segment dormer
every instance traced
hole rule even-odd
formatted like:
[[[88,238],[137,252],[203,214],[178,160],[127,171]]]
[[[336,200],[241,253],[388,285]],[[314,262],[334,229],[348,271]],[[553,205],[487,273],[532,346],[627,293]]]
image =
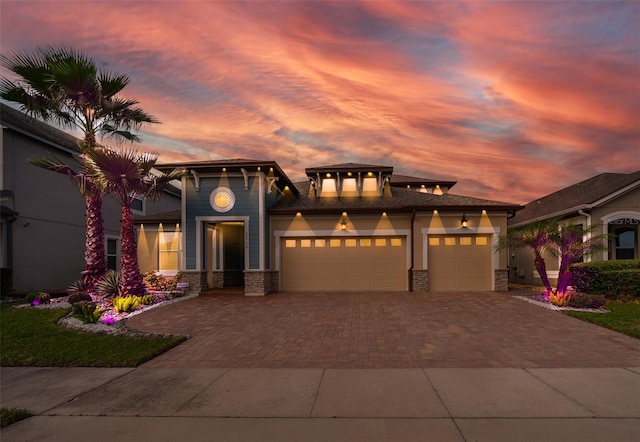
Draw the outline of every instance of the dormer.
[[[393,172],[393,167],[369,165],[352,163],[310,168],[305,169],[311,188],[316,197],[379,197],[383,195],[385,185],[389,183]]]
[[[391,187],[400,188],[404,188],[417,191],[418,192],[440,195],[446,194],[456,183],[456,181],[440,180],[428,179],[402,175],[394,175],[390,182]]]

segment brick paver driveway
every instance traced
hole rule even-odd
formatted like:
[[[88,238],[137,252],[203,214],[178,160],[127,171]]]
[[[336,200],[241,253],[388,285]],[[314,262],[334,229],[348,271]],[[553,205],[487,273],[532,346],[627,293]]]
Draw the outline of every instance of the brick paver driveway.
[[[146,367],[233,368],[255,367],[300,368],[384,368],[443,367],[621,367],[640,366],[640,340],[635,339],[528,303],[504,293],[321,293],[306,294],[280,293],[263,297],[245,297],[239,294],[203,296],[148,311],[129,320],[128,327],[151,332],[192,335],[186,342],[146,363]]]

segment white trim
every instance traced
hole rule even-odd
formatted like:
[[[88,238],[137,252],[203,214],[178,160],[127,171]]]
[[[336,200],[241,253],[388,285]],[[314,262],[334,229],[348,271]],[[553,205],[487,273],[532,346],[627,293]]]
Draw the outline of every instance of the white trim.
[[[259,270],[265,270],[265,243],[264,239],[265,221],[265,202],[264,200],[265,196],[263,175],[262,172],[259,172],[257,179],[259,183],[259,215],[258,213],[259,231],[258,235],[259,241]]]
[[[186,230],[186,216],[187,194],[187,183],[188,177],[184,174],[181,179],[181,224],[181,240],[182,248],[181,252],[180,269],[182,271],[186,270]]]
[[[244,224],[244,230],[245,242],[244,247],[245,269],[246,271],[249,266],[249,223],[250,217],[246,216],[197,216],[194,218],[196,230],[196,256],[195,271],[202,271],[202,255],[203,250],[202,235],[202,230],[205,222],[210,222],[217,223],[229,221],[229,222],[236,221],[242,221]]]

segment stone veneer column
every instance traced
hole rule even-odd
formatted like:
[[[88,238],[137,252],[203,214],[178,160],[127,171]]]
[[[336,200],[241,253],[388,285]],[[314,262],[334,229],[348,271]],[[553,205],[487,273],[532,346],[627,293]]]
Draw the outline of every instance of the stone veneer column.
[[[410,290],[416,292],[424,292],[429,290],[428,279],[428,270],[418,269],[414,269],[410,271]]]
[[[215,271],[210,271],[207,273],[211,274],[212,285],[208,288],[215,289],[220,288],[224,288],[224,271],[218,270],[213,270]]]
[[[244,274],[244,292],[245,296],[262,296],[272,292],[273,275],[271,271],[253,270],[246,270]]]
[[[189,283],[189,292],[196,292],[205,291],[208,289],[207,276],[207,271],[191,270],[182,270],[181,273],[181,281]]]
[[[495,269],[494,274],[494,291],[508,291],[509,287],[508,288],[509,280],[508,282],[509,269]]]

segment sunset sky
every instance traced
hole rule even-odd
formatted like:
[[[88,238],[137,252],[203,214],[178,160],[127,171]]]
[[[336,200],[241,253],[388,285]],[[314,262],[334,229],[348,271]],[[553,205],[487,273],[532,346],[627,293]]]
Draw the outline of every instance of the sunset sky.
[[[350,162],[393,166],[395,173],[459,181],[452,193],[521,204],[602,172],[632,172],[640,169],[640,2],[546,1],[393,2],[255,1],[232,2],[212,1],[0,1],[0,49],[3,54],[64,42],[83,52],[108,69],[132,77],[124,95],[140,100],[140,106],[163,124],[143,127],[141,150],[159,152],[161,162],[237,158],[276,160],[292,180],[304,179],[304,168]]]

